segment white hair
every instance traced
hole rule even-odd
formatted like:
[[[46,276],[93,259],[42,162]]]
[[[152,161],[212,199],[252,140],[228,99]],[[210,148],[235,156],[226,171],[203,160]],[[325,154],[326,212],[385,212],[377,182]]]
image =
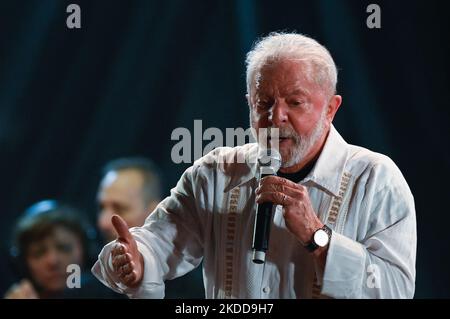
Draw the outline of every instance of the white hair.
[[[335,94],[337,82],[337,69],[333,59],[327,49],[312,38],[296,33],[282,33],[274,32],[256,42],[251,50],[247,54],[246,61],[247,69],[246,73],[247,85],[247,91],[248,95],[255,82],[255,78],[258,74],[263,66],[269,63],[285,58],[305,62],[306,74],[307,79],[320,86],[329,94]]]

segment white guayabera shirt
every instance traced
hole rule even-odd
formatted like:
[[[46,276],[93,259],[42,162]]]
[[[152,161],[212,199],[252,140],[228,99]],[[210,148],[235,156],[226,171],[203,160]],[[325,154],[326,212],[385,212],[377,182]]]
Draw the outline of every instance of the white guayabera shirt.
[[[164,280],[182,276],[202,263],[206,298],[303,298],[322,297],[345,298],[413,298],[415,286],[416,227],[414,201],[410,190],[398,167],[387,157],[360,147],[347,144],[332,126],[322,152],[311,172],[301,183],[307,187],[313,208],[321,220],[333,229],[324,272],[320,273],[312,257],[301,244],[286,228],[281,207],[277,206],[271,231],[269,247],[265,264],[253,264],[251,245],[256,208],[255,201],[257,144],[249,144],[233,148],[218,148],[194,163],[182,176],[177,185],[149,216],[143,226],[130,229],[145,260],[143,281],[139,287],[130,289],[122,285],[112,271],[110,253],[112,242],[105,246],[92,270],[98,279],[114,290],[135,298],[164,298]],[[244,155],[246,163],[234,163],[229,159]],[[223,164],[225,156],[229,162]]]

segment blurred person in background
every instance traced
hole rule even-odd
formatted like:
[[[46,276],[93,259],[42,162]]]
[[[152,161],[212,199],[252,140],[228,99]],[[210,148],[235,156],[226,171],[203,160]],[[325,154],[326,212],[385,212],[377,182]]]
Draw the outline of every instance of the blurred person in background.
[[[129,227],[142,226],[150,212],[153,211],[156,206],[162,198],[162,191],[160,173],[154,164],[148,159],[140,157],[131,157],[129,158],[121,158],[110,161],[103,168],[103,175],[98,189],[97,200],[99,207],[99,213],[97,221],[97,225],[101,232],[104,240],[108,242],[116,239],[116,233],[111,222],[111,217],[115,214],[122,217]]]
[[[95,231],[83,220],[80,211],[73,207],[54,200],[45,200],[37,203],[28,208],[16,224],[13,234],[13,241],[11,252],[14,270],[20,278],[19,282],[11,286],[4,296],[8,299],[82,298],[107,298],[120,296],[117,294],[113,294],[102,286],[97,284],[90,273],[86,271],[92,263],[92,257],[90,253],[95,245],[90,239],[95,236]],[[77,273],[68,265],[78,265],[80,272],[79,287],[70,288],[68,284],[68,276]]]
[[[98,189],[97,200],[99,208],[99,213],[97,221],[97,225],[101,232],[102,236],[106,243],[115,240],[117,236],[115,229],[111,221],[112,215],[119,215],[126,223],[129,228],[142,226],[148,216],[156,207],[162,199],[162,173],[154,163],[149,159],[142,157],[125,157],[112,160],[105,165],[102,171],[102,178]],[[204,298],[201,268],[186,276],[166,283],[166,298]]]

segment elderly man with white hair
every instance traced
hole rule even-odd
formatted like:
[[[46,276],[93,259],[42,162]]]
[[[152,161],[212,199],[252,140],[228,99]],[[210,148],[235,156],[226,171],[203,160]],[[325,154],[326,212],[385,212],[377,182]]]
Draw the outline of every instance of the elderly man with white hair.
[[[336,95],[337,69],[327,49],[311,38],[295,33],[273,33],[259,41],[247,55],[247,93],[251,126],[258,132],[262,129],[278,129],[277,147],[281,156],[281,167],[277,176],[267,176],[258,181],[257,166],[258,143],[229,148],[218,148],[197,161],[182,176],[170,196],[163,200],[149,216],[143,226],[128,230],[125,223],[116,215],[112,221],[120,237],[104,247],[92,272],[105,284],[114,290],[135,298],[164,298],[164,281],[181,276],[195,268],[203,261],[203,269],[206,298],[413,298],[415,286],[416,229],[414,200],[406,181],[393,161],[386,156],[346,143],[331,123],[342,101],[342,96]],[[275,203],[269,246],[264,264],[252,262],[252,239],[257,203]],[[223,162],[220,158],[246,158],[245,163]]]

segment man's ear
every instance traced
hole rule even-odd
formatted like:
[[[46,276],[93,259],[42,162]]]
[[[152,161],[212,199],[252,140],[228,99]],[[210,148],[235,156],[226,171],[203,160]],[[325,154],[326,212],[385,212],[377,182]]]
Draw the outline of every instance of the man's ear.
[[[334,118],[336,113],[340,106],[342,102],[342,96],[338,95],[333,95],[328,104],[327,117],[330,123],[332,122]]]

